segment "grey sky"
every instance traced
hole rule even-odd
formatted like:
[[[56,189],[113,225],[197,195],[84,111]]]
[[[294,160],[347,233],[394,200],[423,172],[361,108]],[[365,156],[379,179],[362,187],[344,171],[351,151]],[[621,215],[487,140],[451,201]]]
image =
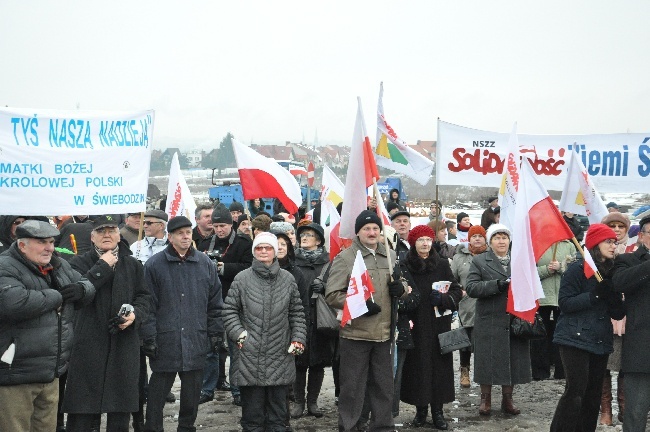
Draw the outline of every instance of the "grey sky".
[[[350,144],[356,112],[356,96],[361,96],[369,135],[374,140],[376,107],[380,80],[385,82],[384,106],[387,119],[406,142],[436,138],[436,118],[474,128],[508,132],[516,120],[520,134],[581,134],[649,131],[650,83],[650,2],[644,0],[615,2],[607,1],[343,1],[25,1],[3,0],[0,4],[0,105],[43,108],[130,110],[152,108],[156,110],[155,146],[212,147],[229,131],[245,143],[282,143],[287,140],[312,142],[317,128],[319,144]]]

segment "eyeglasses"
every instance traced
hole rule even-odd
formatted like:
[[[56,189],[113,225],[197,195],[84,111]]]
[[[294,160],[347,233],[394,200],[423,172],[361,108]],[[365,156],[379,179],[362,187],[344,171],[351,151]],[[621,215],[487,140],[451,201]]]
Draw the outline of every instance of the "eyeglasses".
[[[316,237],[315,235],[308,233],[304,233],[300,235],[300,238],[312,238]]]
[[[267,252],[272,250],[275,249],[271,246],[256,246],[255,249],[256,252],[267,251]]]
[[[162,222],[156,221],[144,221],[143,224],[147,226],[152,225],[150,224],[161,223],[162,225]]]
[[[617,246],[618,246],[619,243],[616,240],[610,239],[606,240],[603,242],[610,246],[612,245]]]
[[[416,240],[416,243],[424,243],[422,244],[429,243],[433,243],[433,239],[426,237],[421,237]]]
[[[611,228],[625,228],[627,227],[623,224],[613,223],[608,225]]]

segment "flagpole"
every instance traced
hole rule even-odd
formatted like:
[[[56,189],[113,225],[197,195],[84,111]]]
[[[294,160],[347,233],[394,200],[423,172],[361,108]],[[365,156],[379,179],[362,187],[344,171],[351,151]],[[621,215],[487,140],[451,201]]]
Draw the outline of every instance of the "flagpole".
[[[393,279],[392,277],[393,273],[393,265],[391,262],[389,250],[390,250],[387,237],[384,228],[384,224],[383,217],[380,218],[382,224],[381,228],[384,233],[384,245],[386,249],[386,253],[387,255],[390,278],[391,282]],[[373,177],[373,193],[376,199],[378,203],[381,198],[378,188],[376,178]],[[378,205],[376,212],[379,208]]]
[[[556,259],[556,254],[558,245],[557,241],[554,245],[553,249],[552,260],[550,261],[555,261]]]
[[[572,241],[579,252],[580,252],[584,259],[585,254],[583,249],[580,245],[575,236],[574,238],[573,236]],[[598,270],[599,269],[594,269],[595,271],[595,275],[598,282],[602,282],[603,280],[602,276],[601,275]]]

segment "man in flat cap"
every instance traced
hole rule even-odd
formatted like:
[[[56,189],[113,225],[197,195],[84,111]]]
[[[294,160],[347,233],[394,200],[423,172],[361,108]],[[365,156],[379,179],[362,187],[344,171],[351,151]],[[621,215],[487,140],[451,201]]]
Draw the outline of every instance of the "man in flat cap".
[[[144,264],[150,257],[164,249],[168,243],[167,236],[166,227],[168,219],[168,215],[162,210],[155,209],[147,211],[144,215],[144,233],[145,237],[141,240],[131,244],[130,248],[135,258]]]
[[[195,431],[194,425],[197,415],[205,362],[207,352],[218,350],[223,341],[221,336],[224,330],[221,313],[223,306],[221,286],[214,263],[204,254],[192,247],[192,224],[184,215],[170,219],[168,226],[169,245],[161,252],[150,258],[144,266],[145,281],[152,295],[151,312],[141,331],[144,342],[143,348],[149,357],[152,373],[149,383],[145,431],[163,431],[163,410],[165,399],[178,373],[181,381],[181,393],[178,422],[178,431]]]
[[[85,254],[75,256],[70,262],[72,267],[91,281],[97,290],[94,300],[78,311],[75,320],[75,343],[73,348],[62,411],[68,413],[67,432],[85,432],[100,424],[101,414],[107,412],[107,430],[128,430],[131,413],[141,412],[138,388],[140,370],[140,341],[138,329],[148,313],[151,297],[144,283],[143,266],[133,257],[126,241],[121,241],[117,220],[111,214],[94,218],[91,238],[94,248]],[[143,431],[144,417],[134,414],[134,430]]]
[[[53,432],[57,426],[57,407],[59,396],[59,378],[67,369],[73,342],[73,317],[75,306],[80,307],[94,299],[95,287],[70,267],[68,263],[54,255],[54,238],[60,232],[46,221],[29,220],[16,227],[16,240],[0,258],[0,405],[0,431],[12,431]]]

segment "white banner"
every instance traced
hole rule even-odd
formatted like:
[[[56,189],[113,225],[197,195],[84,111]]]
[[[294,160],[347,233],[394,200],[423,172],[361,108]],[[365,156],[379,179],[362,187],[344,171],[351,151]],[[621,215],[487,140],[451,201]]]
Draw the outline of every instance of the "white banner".
[[[601,192],[638,192],[647,193],[650,173],[650,132],[641,134],[560,135],[517,135],[521,154],[526,155],[533,169],[547,190],[563,190],[571,150],[577,152],[596,188]],[[436,154],[436,177],[438,185],[499,186],[505,157],[508,152],[509,133],[499,133],[462,127],[438,120],[438,138]]]
[[[151,151],[153,140],[154,111],[124,112],[111,112],[68,110],[42,110],[7,108],[0,108],[0,214],[33,215],[88,215],[145,211]]]

